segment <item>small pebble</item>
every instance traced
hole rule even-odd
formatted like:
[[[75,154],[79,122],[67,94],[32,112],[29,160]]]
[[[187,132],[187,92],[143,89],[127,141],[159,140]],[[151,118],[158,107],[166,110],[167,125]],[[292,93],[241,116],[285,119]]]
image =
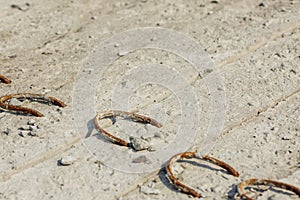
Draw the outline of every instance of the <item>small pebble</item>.
[[[39,136],[39,132],[36,130],[31,130],[29,133],[30,136],[37,137]]]
[[[56,110],[59,114],[63,114],[63,112],[62,108],[57,108]]]
[[[9,134],[11,130],[12,129],[6,128],[3,132],[4,134],[9,135]]]
[[[86,72],[89,74],[92,74],[90,73],[94,70],[90,68],[85,68],[81,71]]]
[[[266,7],[266,6],[263,2],[259,3],[258,7],[259,6],[260,7]]]
[[[154,188],[154,187],[156,183],[156,181],[154,180],[152,181],[148,184],[149,189],[150,188]]]
[[[121,50],[118,52],[118,56],[122,57],[123,56],[127,55],[129,53],[127,51]]]
[[[150,146],[146,149],[150,152],[153,152],[157,150],[152,146]]]
[[[30,130],[30,126],[26,125],[19,127],[19,130]]]
[[[297,137],[296,136],[296,135],[290,132],[286,132],[281,134],[281,139],[284,140],[291,140]]]
[[[133,148],[137,151],[145,150],[149,148],[150,147],[149,142],[146,141],[146,140],[139,138],[134,137],[130,137],[130,141]]]
[[[34,119],[30,119],[27,123],[29,125],[35,125],[36,121]]]
[[[160,190],[147,187],[148,186],[140,186],[140,192],[141,192],[147,195],[156,195],[160,194]]]
[[[19,136],[24,137],[28,136],[30,133],[30,131],[28,131],[24,130],[20,132],[19,135]]]
[[[42,94],[46,94],[51,92],[51,89],[44,89],[42,93]]]
[[[29,130],[32,131],[36,131],[40,128],[36,125],[32,125],[34,126],[29,126]]]
[[[10,55],[8,55],[9,60],[10,59],[18,57],[16,56],[18,55],[14,53]]]
[[[72,156],[65,156],[63,157],[59,160],[59,163],[64,166],[66,166],[74,164],[76,160],[77,159]]]
[[[212,0],[211,3],[218,4],[219,2],[219,0]]]
[[[20,5],[13,4],[12,3],[11,8],[15,8],[22,11],[26,11],[30,8],[30,4],[28,3],[24,3],[26,4]]]

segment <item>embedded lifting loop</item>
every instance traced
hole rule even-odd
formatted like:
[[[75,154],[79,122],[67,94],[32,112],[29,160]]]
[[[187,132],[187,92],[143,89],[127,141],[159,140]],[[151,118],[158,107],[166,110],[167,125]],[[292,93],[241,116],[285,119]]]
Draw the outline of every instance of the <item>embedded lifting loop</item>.
[[[116,120],[116,117],[120,117],[126,120],[132,121],[134,122],[146,124],[150,124],[158,128],[160,128],[163,126],[157,121],[149,117],[129,112],[123,111],[112,110],[103,114],[99,113],[95,116],[94,121],[94,123],[96,130],[104,134],[108,140],[109,140],[113,143],[123,146],[134,148],[135,150],[139,150],[134,147],[131,142],[128,142],[122,139],[117,137],[106,131],[100,126],[99,121],[103,119],[110,118],[114,124]]]
[[[187,194],[189,194],[193,196],[199,198],[203,196],[195,190],[179,181],[177,177],[173,174],[172,167],[173,163],[177,161],[185,158],[188,159],[193,158],[197,158],[201,160],[207,161],[214,164],[219,166],[226,170],[228,173],[238,178],[239,174],[236,170],[226,163],[219,160],[215,158],[208,156],[209,155],[202,156],[195,152],[183,152],[185,153],[181,153],[174,156],[168,161],[166,169],[167,171],[168,176],[171,181],[178,189]]]
[[[10,84],[11,82],[11,80],[10,80],[6,77],[0,74],[0,81],[6,84]]]
[[[276,187],[294,192],[296,194],[300,197],[300,188],[295,187],[295,186],[280,182],[270,180],[260,179],[249,179],[245,181],[240,183],[237,187],[239,195],[243,198],[241,199],[249,200],[253,200],[252,198],[248,197],[245,193],[245,192],[244,188],[251,185],[263,185]]]
[[[52,103],[50,104],[56,105],[60,107],[64,107],[67,105],[66,104],[59,100],[53,97],[48,96],[40,94],[22,93],[18,94],[11,94],[0,97],[0,107],[3,109],[10,111],[22,112],[28,114],[30,114],[37,117],[41,117],[45,116],[41,113],[33,109],[28,108],[20,106],[12,105],[9,104],[9,100],[14,99],[14,98],[19,100],[28,99],[32,101],[45,102]]]

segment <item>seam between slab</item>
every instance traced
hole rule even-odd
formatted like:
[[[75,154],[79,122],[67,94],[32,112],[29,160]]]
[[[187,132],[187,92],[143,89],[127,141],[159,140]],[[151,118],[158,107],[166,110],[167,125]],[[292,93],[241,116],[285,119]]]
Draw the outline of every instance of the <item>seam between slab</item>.
[[[298,88],[298,89],[291,93],[285,96],[278,99],[270,105],[260,109],[254,115],[250,116],[238,123],[229,128],[222,133],[220,137],[223,137],[227,135],[231,132],[242,127],[242,126],[246,125],[254,119],[260,116],[266,112],[270,109],[274,109],[281,103],[285,101],[286,101],[299,93],[300,93],[300,88]]]
[[[12,176],[21,172],[47,160],[68,150],[73,145],[79,142],[81,138],[77,137],[75,138],[69,142],[59,146],[54,149],[41,154],[37,156],[37,158],[32,159],[27,162],[24,163],[19,166],[16,167],[16,169],[8,171],[9,172],[3,173],[5,174],[1,177],[0,181],[4,181],[4,182],[10,179],[11,177]]]
[[[266,45],[271,41],[273,41],[278,38],[282,36],[284,33],[291,32],[298,28],[300,28],[300,20],[298,23],[290,24],[292,25],[287,28],[283,28],[276,32],[276,33],[271,35],[269,39],[264,38],[260,40],[253,45],[249,47],[243,51],[241,51],[238,53],[225,59],[218,63],[217,62],[217,67],[223,68],[224,67],[227,65],[236,61],[243,57],[247,56],[250,52],[253,52]]]

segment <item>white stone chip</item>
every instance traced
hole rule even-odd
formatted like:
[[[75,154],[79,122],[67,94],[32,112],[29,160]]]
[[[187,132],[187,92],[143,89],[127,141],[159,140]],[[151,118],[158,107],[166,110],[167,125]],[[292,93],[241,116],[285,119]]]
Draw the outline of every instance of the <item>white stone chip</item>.
[[[124,50],[120,50],[118,53],[118,56],[122,57],[123,56],[127,55],[128,53],[128,52]]]
[[[157,195],[161,193],[160,190],[148,187],[149,186],[140,186],[140,192],[141,192],[147,195]]]
[[[61,161],[59,161],[61,165],[66,166],[74,164],[76,162],[76,158],[72,156],[64,156],[59,160]]]
[[[36,121],[34,119],[30,119],[27,123],[29,125],[35,125]]]
[[[19,134],[19,136],[24,137],[28,136],[30,133],[30,131],[22,130]]]
[[[145,150],[149,148],[150,146],[149,142],[141,138],[131,137],[130,136],[130,141],[132,145],[133,148],[137,151]]]

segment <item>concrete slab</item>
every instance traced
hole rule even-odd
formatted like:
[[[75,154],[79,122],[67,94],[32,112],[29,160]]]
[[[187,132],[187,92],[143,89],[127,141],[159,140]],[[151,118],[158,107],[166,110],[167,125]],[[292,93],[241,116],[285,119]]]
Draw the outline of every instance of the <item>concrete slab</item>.
[[[300,159],[299,154],[299,110],[300,70],[299,66],[300,6],[299,1],[213,1],[164,1],[160,2],[131,0],[127,1],[54,1],[44,2],[31,0],[25,10],[19,9],[10,2],[0,1],[0,35],[1,39],[0,48],[1,72],[14,82],[9,85],[0,84],[0,94],[5,94],[22,92],[43,93],[56,97],[66,102],[68,106],[62,109],[37,103],[22,102],[25,105],[37,109],[45,114],[45,118],[34,118],[30,116],[14,115],[0,110],[0,131],[1,160],[0,175],[0,198],[5,199],[53,198],[58,199],[114,199],[118,198],[125,199],[141,198],[146,199],[186,199],[190,197],[175,190],[164,177],[164,172],[155,171],[141,174],[128,173],[108,167],[98,158],[94,157],[86,145],[99,140],[94,136],[81,140],[82,136],[87,134],[78,131],[75,126],[73,89],[84,64],[89,59],[92,49],[107,39],[129,29],[149,26],[173,29],[188,35],[201,45],[215,64],[215,71],[219,70],[225,84],[223,90],[226,95],[226,107],[221,136],[216,139],[216,146],[209,153],[229,163],[237,169],[242,176],[238,179],[212,171],[200,169],[196,166],[181,163],[183,169],[181,177],[211,199],[231,199],[235,197],[234,184],[251,177],[260,177],[286,181],[299,187],[298,171]],[[211,112],[212,98],[207,83],[212,71],[201,71],[200,75],[185,59],[173,53],[162,50],[138,50],[124,55],[106,68],[102,79],[94,86],[97,90],[95,110],[103,111],[111,108],[112,95],[122,77],[133,73],[136,66],[147,64],[172,66],[189,84],[178,82],[185,89],[192,88],[199,101],[197,134],[192,143],[183,148],[200,148],[212,138],[206,133],[213,116]],[[172,94],[169,87],[154,84],[141,86],[130,99],[130,109],[163,120],[164,126],[157,141],[159,145],[182,141],[176,137],[182,106],[176,95]],[[147,126],[129,125],[125,123],[108,129],[114,132],[128,128],[122,136],[128,138],[130,134],[140,134],[152,136],[158,133]],[[40,128],[37,136],[22,137],[20,133],[30,119],[34,119]],[[261,198],[287,198],[294,199],[298,197],[267,191]],[[59,166],[58,160],[65,156],[71,156],[76,160],[74,164],[67,166]],[[13,4],[23,8],[27,1],[19,1]],[[130,152],[123,148],[117,147],[119,151]],[[164,110],[168,115],[163,115],[158,111]],[[86,119],[87,126],[91,119]],[[88,133],[93,135],[96,131]]]

